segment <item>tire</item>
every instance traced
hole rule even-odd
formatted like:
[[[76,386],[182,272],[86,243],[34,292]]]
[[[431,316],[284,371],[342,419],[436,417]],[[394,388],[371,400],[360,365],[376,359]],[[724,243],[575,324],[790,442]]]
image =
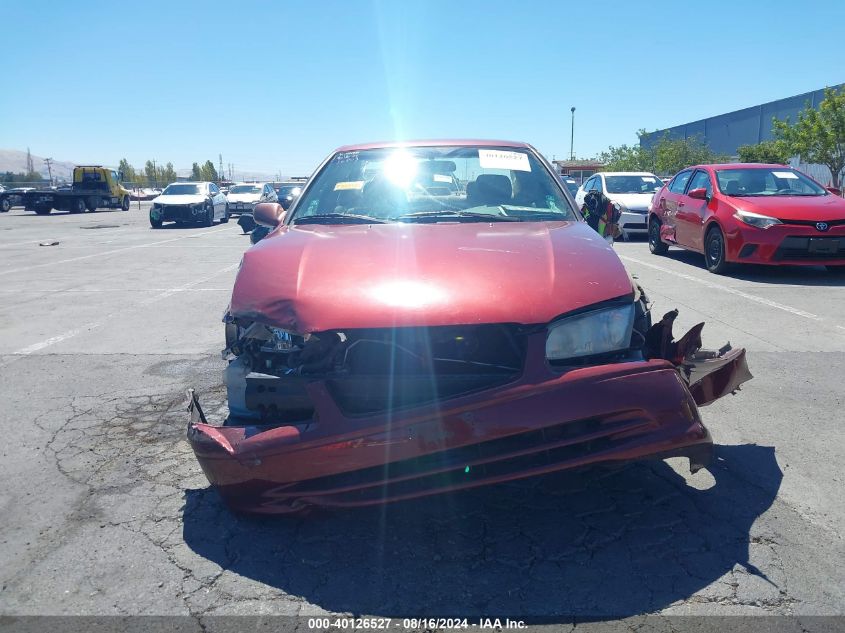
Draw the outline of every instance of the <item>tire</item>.
[[[95,212],[102,204],[101,199],[97,196],[90,196],[86,202],[86,207],[89,212]]]
[[[826,265],[826,269],[828,273],[835,275],[841,275],[839,276],[845,275],[845,265]]]
[[[160,219],[155,219],[151,217],[150,218],[150,224],[153,229],[159,229],[163,226],[163,221]]]
[[[4,213],[8,212],[11,208],[11,203],[8,197],[3,197],[0,201],[0,213]]]
[[[719,227],[713,226],[708,231],[705,238],[704,249],[705,265],[707,270],[715,274],[722,274],[726,272],[729,267],[725,255],[725,244],[724,237]]]
[[[35,213],[39,215],[48,215],[52,212],[52,207],[38,206],[34,208]]]
[[[209,227],[213,226],[214,222],[214,213],[213,206],[207,206],[205,216],[199,224],[204,227]]]
[[[665,255],[668,251],[669,246],[660,239],[660,230],[661,224],[659,220],[652,216],[649,221],[648,225],[649,229],[648,233],[649,249],[651,253],[660,256]]]
[[[127,194],[122,198],[121,203],[121,209],[124,211],[129,211],[130,209],[130,198]]]
[[[70,213],[74,214],[77,213],[84,213],[87,209],[85,201],[83,198],[75,198],[71,201],[70,208]]]
[[[223,224],[227,224],[229,221],[230,217],[228,204],[226,204],[223,217],[221,218],[220,223]]]

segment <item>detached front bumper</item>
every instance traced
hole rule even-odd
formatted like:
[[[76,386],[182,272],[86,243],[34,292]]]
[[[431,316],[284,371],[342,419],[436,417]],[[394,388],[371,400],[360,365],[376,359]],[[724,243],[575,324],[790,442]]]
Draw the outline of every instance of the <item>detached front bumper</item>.
[[[190,391],[188,438],[207,478],[233,510],[261,513],[294,513],[308,506],[341,507],[370,505],[469,488],[593,464],[679,456],[689,457],[693,472],[710,463],[713,441],[702,423],[696,404],[708,404],[750,378],[743,350],[735,350],[713,362],[684,370],[693,382],[689,388],[674,365],[664,360],[626,362],[554,372],[544,364],[509,385],[432,404],[364,417],[345,417],[321,380],[308,384],[308,392],[315,405],[314,421],[304,426],[213,426],[204,418],[198,396]]]

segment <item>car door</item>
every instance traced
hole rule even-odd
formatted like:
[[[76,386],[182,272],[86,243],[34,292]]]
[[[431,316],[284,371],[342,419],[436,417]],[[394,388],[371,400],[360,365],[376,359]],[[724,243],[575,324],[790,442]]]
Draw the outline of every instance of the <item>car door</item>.
[[[215,219],[219,216],[222,217],[225,213],[225,207],[221,199],[222,197],[218,187],[213,183],[209,183],[209,194],[211,195]]]
[[[676,234],[678,205],[686,189],[686,186],[692,174],[692,169],[687,169],[680,172],[670,181],[669,185],[660,192],[657,203],[663,227],[661,231],[661,236],[666,240],[677,242],[677,238]]]
[[[708,206],[712,198],[713,190],[709,174],[705,170],[697,169],[688,181],[684,194],[678,195],[677,210],[675,217],[676,241],[681,245],[697,251],[703,251],[703,228],[708,212]],[[688,195],[693,189],[705,189],[707,196],[706,200],[693,198]]]

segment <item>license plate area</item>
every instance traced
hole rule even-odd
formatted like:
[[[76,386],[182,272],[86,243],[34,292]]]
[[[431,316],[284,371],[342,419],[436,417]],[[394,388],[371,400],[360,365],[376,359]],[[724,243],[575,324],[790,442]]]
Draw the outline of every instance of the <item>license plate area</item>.
[[[836,254],[839,248],[839,239],[835,238],[809,238],[808,252],[814,254]]]

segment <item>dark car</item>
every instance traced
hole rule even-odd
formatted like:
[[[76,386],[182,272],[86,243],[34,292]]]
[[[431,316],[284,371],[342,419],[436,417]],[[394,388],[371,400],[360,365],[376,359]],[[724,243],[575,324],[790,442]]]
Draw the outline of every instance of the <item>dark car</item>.
[[[799,171],[784,165],[739,163],[733,164],[698,165],[681,171],[655,195],[649,218],[649,244],[652,253],[663,256],[671,245],[703,254],[707,270],[723,274],[732,264],[745,263],[776,265],[824,265],[832,272],[845,273],[845,200]]]
[[[383,503],[467,488],[593,464],[686,455],[694,471],[710,462],[713,442],[697,411],[749,379],[744,349],[701,350],[701,323],[676,342],[671,332],[676,310],[652,326],[647,301],[611,247],[582,220],[547,161],[529,144],[498,141],[433,141],[341,147],[331,155],[288,211],[273,202],[255,206],[255,220],[275,230],[244,254],[225,319],[229,417],[213,424],[203,414],[198,394],[191,392],[188,438],[207,478],[234,510],[262,513],[294,513],[313,506],[342,507]]]

